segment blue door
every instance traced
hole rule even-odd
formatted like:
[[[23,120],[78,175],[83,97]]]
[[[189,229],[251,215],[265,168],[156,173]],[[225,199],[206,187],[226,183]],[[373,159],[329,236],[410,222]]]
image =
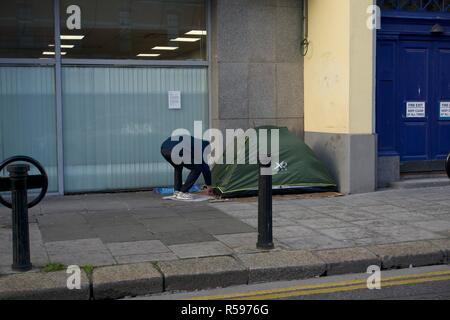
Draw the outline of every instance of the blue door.
[[[434,55],[432,65],[434,72],[432,82],[433,80],[432,95],[433,115],[431,131],[432,141],[431,159],[445,159],[450,151],[450,42],[437,42],[434,46]]]
[[[420,38],[403,40],[400,36],[379,40],[377,55],[377,132],[379,136],[379,155],[399,155],[402,163],[444,159],[450,150],[450,117],[448,113],[450,106],[450,41],[446,39]]]

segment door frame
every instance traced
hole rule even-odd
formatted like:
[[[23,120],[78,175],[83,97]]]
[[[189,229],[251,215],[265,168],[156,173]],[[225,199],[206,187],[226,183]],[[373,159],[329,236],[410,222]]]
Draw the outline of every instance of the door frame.
[[[395,56],[398,62],[399,51],[401,41],[432,41],[433,43],[446,42],[450,42],[450,13],[409,12],[397,11],[383,11],[381,18],[381,29],[377,30],[377,52],[379,47],[378,44],[384,40],[388,40],[396,42]],[[441,171],[445,167],[444,160],[423,160],[419,161],[400,162],[400,173],[436,171]],[[402,156],[397,142],[395,144],[395,150],[377,150],[379,157],[383,157]],[[445,29],[445,33],[438,35],[432,35],[430,31],[432,26],[437,23],[441,24]],[[398,70],[394,76],[395,85],[394,90],[398,93],[399,80],[400,74]],[[399,121],[397,113],[394,120],[395,126],[398,126]],[[377,100],[375,106],[375,114],[378,115]],[[377,75],[374,84],[378,85]],[[378,86],[376,89],[376,97],[378,94]],[[394,100],[399,100],[397,95]],[[378,132],[378,125],[376,125],[377,134]],[[431,85],[430,90],[434,90]]]

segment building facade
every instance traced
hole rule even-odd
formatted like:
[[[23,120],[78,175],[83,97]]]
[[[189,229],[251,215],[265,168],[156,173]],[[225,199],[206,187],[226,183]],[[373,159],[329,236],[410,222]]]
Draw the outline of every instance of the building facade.
[[[421,95],[430,92],[425,104],[440,101],[444,108],[450,89],[448,82],[448,1],[380,1],[382,21],[378,32],[369,22],[378,20],[371,0],[28,0],[13,0],[0,3],[0,160],[18,154],[30,155],[43,163],[49,174],[51,192],[70,193],[144,188],[171,184],[172,172],[159,153],[160,143],[176,128],[193,129],[194,121],[202,121],[205,128],[245,129],[261,125],[286,126],[306,141],[329,169],[343,193],[369,192],[396,179],[405,168],[438,164],[449,145],[447,120],[431,116],[400,120],[407,107],[421,112],[423,96],[398,96],[419,83],[419,74],[432,69],[426,79],[439,81],[442,91],[421,87]],[[420,62],[424,63],[415,76],[395,71],[394,65],[407,71]],[[426,141],[426,157],[414,141],[416,134]],[[418,33],[419,39],[403,40],[404,34]],[[402,47],[412,55],[398,56]],[[443,29],[438,32],[430,32],[437,23]],[[422,49],[428,60],[415,52]],[[405,85],[400,77],[400,73],[408,80]],[[430,81],[427,88],[436,87]],[[413,137],[405,143],[404,137]]]

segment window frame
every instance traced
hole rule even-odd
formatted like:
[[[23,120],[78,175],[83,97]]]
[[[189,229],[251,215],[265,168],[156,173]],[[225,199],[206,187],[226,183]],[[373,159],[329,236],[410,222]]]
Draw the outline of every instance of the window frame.
[[[210,0],[203,0],[205,4],[205,16],[207,34],[206,45],[206,60],[154,60],[132,59],[91,59],[87,58],[79,59],[71,58],[65,59],[61,59],[61,46],[60,33],[61,35],[60,20],[61,16],[60,11],[60,0],[53,0],[53,7],[55,56],[54,58],[47,58],[43,59],[39,58],[0,58],[0,65],[55,65],[59,62],[63,65],[93,65],[116,66],[184,66],[182,67],[191,66],[195,67],[200,66],[209,66],[211,46],[210,32],[211,28],[210,13]]]
[[[60,9],[60,0],[53,0],[53,7],[55,56],[51,58],[0,58],[0,67],[12,65],[17,66],[53,66],[55,74],[54,80],[55,92],[57,153],[57,182],[58,190],[57,195],[65,195],[64,182],[64,161],[63,150],[64,146],[63,137],[63,117],[62,94],[62,67],[72,65],[81,66],[140,67],[198,67],[202,67],[207,68],[208,80],[208,105],[209,123],[212,123],[211,104],[212,106],[211,85],[212,78],[210,65],[211,57],[211,0],[203,0],[205,4],[205,16],[207,34],[206,45],[206,60],[153,60],[131,59],[61,59],[61,41],[60,37],[61,33],[60,20],[61,16]]]

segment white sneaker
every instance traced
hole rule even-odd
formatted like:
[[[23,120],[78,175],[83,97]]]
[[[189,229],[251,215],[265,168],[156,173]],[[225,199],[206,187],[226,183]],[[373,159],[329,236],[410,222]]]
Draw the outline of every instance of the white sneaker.
[[[173,194],[169,196],[163,197],[163,200],[167,200],[176,199],[178,195],[180,192],[178,191],[174,191],[174,193]]]
[[[176,199],[178,200],[191,201],[193,200],[193,196],[191,194],[187,193],[180,192],[176,195]]]

